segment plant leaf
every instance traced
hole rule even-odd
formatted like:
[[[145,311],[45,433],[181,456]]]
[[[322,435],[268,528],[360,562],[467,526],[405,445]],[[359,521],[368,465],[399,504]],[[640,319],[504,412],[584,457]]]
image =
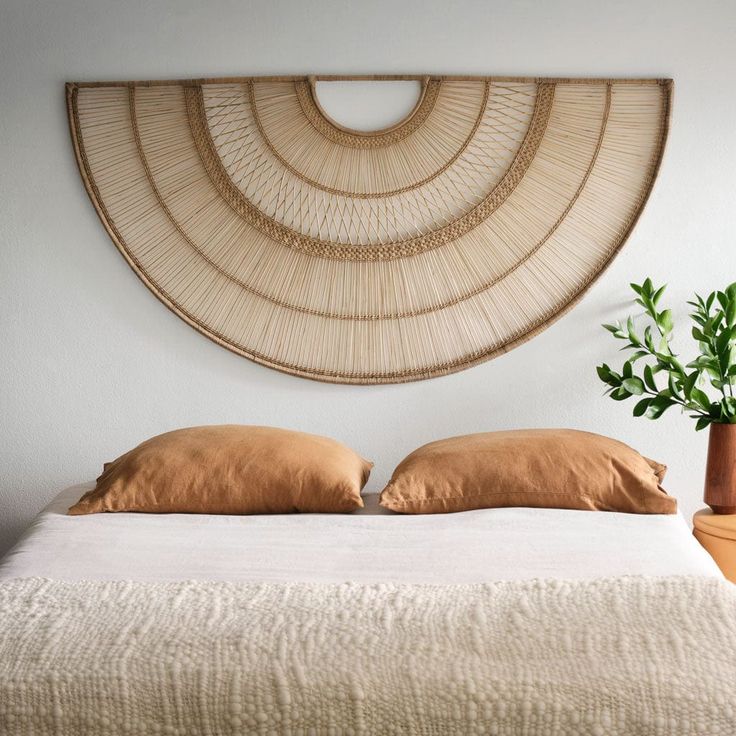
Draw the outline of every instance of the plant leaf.
[[[638,360],[649,355],[649,353],[645,350],[637,350],[630,356],[629,360],[631,363],[635,363]]]
[[[701,390],[694,386],[691,392],[691,398],[706,411],[710,411],[711,404],[710,400],[706,394]]]
[[[687,400],[690,400],[692,391],[696,385],[698,378],[700,374],[698,369],[687,375],[687,376],[683,383],[682,390],[684,395]]]
[[[647,387],[652,391],[656,391],[658,390],[654,379],[654,375],[652,369],[649,365],[645,365],[643,373],[645,382]]]
[[[627,391],[632,395],[643,395],[645,388],[643,381],[637,377],[632,377],[630,378],[625,378],[622,383],[623,388]]]
[[[636,347],[641,346],[641,342],[635,333],[635,329],[632,317],[627,318],[627,329],[628,337],[631,343]]]
[[[610,395],[614,400],[619,401],[625,400],[632,395],[622,387],[614,389]]]
[[[658,314],[656,321],[662,332],[666,335],[671,333],[674,325],[673,320],[671,309],[667,309],[662,312]]]
[[[729,327],[733,327],[736,322],[736,300],[729,297],[727,306],[725,310],[725,318],[727,323]]]
[[[696,327],[693,327],[691,333],[694,339],[700,342],[705,342],[708,340],[701,330]]]
[[[716,339],[716,350],[719,355],[723,353],[730,346],[731,333],[730,329],[724,329],[718,336]]]
[[[651,326],[647,326],[645,329],[644,338],[646,346],[650,352],[654,353],[655,351],[653,336]]]
[[[663,413],[675,403],[671,399],[660,394],[660,395],[652,399],[649,407],[646,413],[646,416],[651,419],[657,419],[661,417]]]
[[[718,291],[716,293],[716,297],[723,311],[725,312],[728,306],[728,298],[724,292]]]

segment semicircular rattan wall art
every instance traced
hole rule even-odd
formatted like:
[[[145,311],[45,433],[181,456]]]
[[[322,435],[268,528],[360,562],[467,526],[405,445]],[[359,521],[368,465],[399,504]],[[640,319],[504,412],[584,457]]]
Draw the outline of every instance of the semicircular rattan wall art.
[[[423,83],[419,102],[407,118],[390,128],[366,133],[344,128],[329,118],[317,101],[314,77],[283,77],[117,83],[74,83],[66,86],[73,142],[85,185],[112,239],[140,278],[173,311],[216,342],[257,362],[297,375],[334,382],[383,383],[422,379],[463,369],[507,350],[537,333],[574,304],[622,246],[643,208],[659,167],[667,133],[671,98],[671,80],[604,80],[402,76],[371,79],[418,79]]]

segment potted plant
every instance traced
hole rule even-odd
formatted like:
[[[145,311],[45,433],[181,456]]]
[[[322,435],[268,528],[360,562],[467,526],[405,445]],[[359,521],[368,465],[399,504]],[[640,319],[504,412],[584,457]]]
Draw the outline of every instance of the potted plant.
[[[642,284],[630,284],[636,295],[635,303],[642,307],[648,320],[643,332],[637,328],[631,315],[626,322],[602,325],[616,338],[626,342],[622,350],[631,352],[619,373],[604,363],[597,367],[598,376],[608,387],[606,393],[618,401],[636,397],[633,415],[657,419],[671,407],[677,406],[695,420],[695,430],[710,429],[704,498],[715,513],[736,513],[736,398],[733,393],[736,380],[736,283],[721,291],[714,291],[704,299],[698,295],[691,301],[692,337],[697,342],[699,353],[692,362],[684,363],[672,349],[673,319],[671,309],[659,310],[658,306],[666,286],[656,287],[648,277]]]

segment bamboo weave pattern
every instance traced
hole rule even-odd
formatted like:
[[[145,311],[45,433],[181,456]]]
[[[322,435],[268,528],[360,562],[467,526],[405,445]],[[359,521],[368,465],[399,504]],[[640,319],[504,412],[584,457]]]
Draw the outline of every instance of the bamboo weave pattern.
[[[261,78],[66,85],[72,136],[85,185],[111,237],[137,274],[168,307],[211,339],[255,361],[294,374],[333,382],[382,383],[421,379],[460,370],[499,354],[534,335],[570,307],[608,264],[624,242],[643,207],[657,173],[667,133],[671,92],[669,80],[583,80],[422,77],[422,94],[410,116],[389,129],[366,133],[348,130],[331,120],[320,107],[313,78]]]

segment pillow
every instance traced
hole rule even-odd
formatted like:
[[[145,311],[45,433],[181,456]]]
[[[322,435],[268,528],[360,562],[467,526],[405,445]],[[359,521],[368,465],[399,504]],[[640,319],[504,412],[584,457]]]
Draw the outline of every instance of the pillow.
[[[389,483],[381,493],[380,504],[388,509],[405,513],[436,513],[511,506],[670,514],[676,512],[676,501],[659,485],[667,468],[645,458],[621,442],[595,434],[571,430],[541,429],[483,433],[440,440],[419,448],[406,457],[395,470]]]
[[[153,437],[105,466],[94,490],[85,494],[68,512],[73,515],[110,511],[132,511],[166,513],[244,514],[302,512],[350,512],[363,506],[360,491],[368,479],[372,465],[350,449],[329,438],[269,427],[222,425],[181,429]]]

